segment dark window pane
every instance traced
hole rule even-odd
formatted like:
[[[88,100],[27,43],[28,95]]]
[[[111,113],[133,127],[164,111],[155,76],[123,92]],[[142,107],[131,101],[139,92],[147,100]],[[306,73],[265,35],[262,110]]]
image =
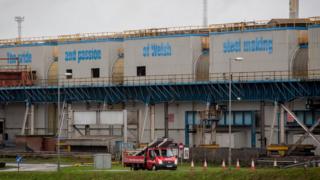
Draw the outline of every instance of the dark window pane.
[[[92,68],[91,71],[91,77],[94,78],[99,78],[100,76],[100,69],[98,68]]]
[[[137,76],[146,76],[146,67],[144,66],[137,66]]]
[[[66,69],[66,79],[72,79],[72,69]]]

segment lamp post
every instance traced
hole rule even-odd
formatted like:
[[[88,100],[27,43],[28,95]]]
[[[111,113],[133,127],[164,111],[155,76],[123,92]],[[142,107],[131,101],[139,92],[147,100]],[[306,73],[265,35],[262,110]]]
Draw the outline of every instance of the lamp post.
[[[231,156],[232,158],[231,145],[231,112],[232,104],[231,106],[232,96],[232,75],[231,71],[232,65],[232,61],[241,61],[245,59],[241,57],[237,57],[235,58],[229,58],[229,109],[228,107],[229,111],[229,124],[228,128],[229,132],[228,131],[229,136],[229,140],[228,163],[229,169],[231,166],[232,160]]]
[[[64,118],[61,118],[60,101],[60,94],[61,96],[60,89],[60,76],[58,76],[58,100],[57,104],[58,112],[58,122],[60,122],[59,131],[58,129],[57,144],[57,153],[58,157],[57,166],[57,171],[58,171],[62,170],[60,168],[60,155],[61,157],[60,148],[60,144],[62,127],[64,122]],[[71,73],[66,73],[63,75],[67,76],[71,76],[73,74]]]

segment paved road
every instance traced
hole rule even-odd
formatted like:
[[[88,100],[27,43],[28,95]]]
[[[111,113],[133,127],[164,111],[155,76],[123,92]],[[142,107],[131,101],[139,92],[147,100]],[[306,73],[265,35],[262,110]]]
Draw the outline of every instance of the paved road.
[[[55,164],[26,164],[22,163],[21,165],[20,163],[20,171],[56,171],[57,169],[57,165]],[[6,166],[12,166],[16,168],[12,168],[1,170],[0,171],[17,171],[17,164],[15,163],[6,163]],[[61,165],[61,167],[68,167],[72,165],[70,165]]]

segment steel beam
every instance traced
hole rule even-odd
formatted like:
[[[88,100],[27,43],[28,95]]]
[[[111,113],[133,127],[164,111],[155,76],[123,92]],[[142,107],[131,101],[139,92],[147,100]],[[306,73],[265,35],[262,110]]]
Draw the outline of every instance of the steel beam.
[[[71,86],[61,88],[61,97],[69,102],[76,102],[92,100],[98,101],[107,99],[109,104],[113,104],[121,102],[138,101],[145,103],[149,102],[154,104],[161,103],[173,100],[178,101],[200,101],[205,103],[211,97],[212,102],[227,101],[228,99],[228,86],[227,82],[222,81],[220,82],[207,82],[199,83],[195,82],[185,83],[162,83],[150,85],[127,85],[111,86],[107,85],[103,86],[94,84],[90,87],[86,86]],[[320,80],[314,81],[302,81],[298,80],[294,81],[285,80],[283,81],[277,81],[237,82],[233,82],[232,88],[236,90],[232,92],[232,100],[240,96],[242,100],[257,101],[269,101],[288,102],[300,97],[315,97],[320,96]],[[52,87],[16,87],[0,88],[0,103],[13,102],[22,102],[28,99],[34,103],[49,103],[57,101],[56,87]]]
[[[313,140],[314,138],[314,140],[320,147],[320,142],[312,133],[296,116],[293,112],[289,110],[286,106],[282,104],[283,105],[281,105],[283,109],[287,111],[287,113],[289,113],[294,119],[306,132]]]

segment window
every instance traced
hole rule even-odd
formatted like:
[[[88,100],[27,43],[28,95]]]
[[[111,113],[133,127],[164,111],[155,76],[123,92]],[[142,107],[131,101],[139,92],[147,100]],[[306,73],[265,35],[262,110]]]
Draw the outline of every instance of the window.
[[[91,71],[91,77],[94,78],[99,78],[100,76],[100,69],[98,68],[92,68]]]
[[[72,69],[66,69],[66,79],[72,79]]]
[[[37,72],[36,71],[32,71],[32,75],[31,79],[34,80],[36,80],[37,74]]]
[[[144,66],[137,66],[137,76],[146,76],[146,67]]]
[[[243,112],[234,112],[235,121],[235,125],[243,125]]]

